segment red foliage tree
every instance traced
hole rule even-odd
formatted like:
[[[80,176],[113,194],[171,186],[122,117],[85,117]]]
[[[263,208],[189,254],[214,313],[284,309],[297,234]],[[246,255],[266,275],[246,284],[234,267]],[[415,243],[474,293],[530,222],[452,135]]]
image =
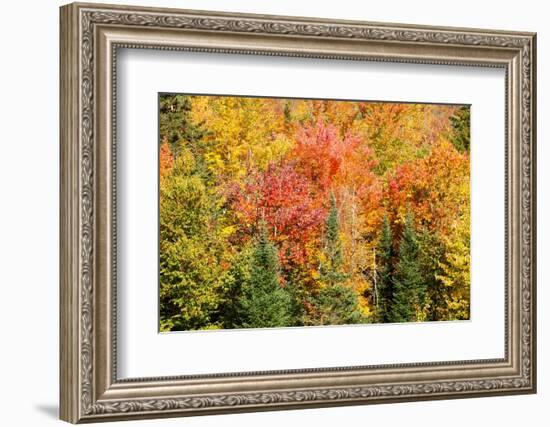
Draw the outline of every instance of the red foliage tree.
[[[342,163],[345,151],[350,149],[356,142],[355,138],[347,138],[341,139],[336,127],[320,120],[314,125],[306,125],[297,128],[295,136],[296,144],[290,155],[292,159],[296,162],[296,170],[315,186],[317,190],[326,195],[330,188],[334,177],[338,172]]]
[[[446,234],[458,216],[465,209],[469,209],[469,155],[458,152],[450,142],[442,139],[428,156],[400,165],[388,181],[386,198],[393,217],[402,220],[409,208],[414,212],[416,222],[431,231]]]
[[[242,188],[233,188],[231,192],[231,199],[243,232],[249,236],[254,235],[261,220],[266,221],[271,239],[278,245],[280,260],[283,268],[293,265],[299,265],[307,261],[307,244],[318,236],[327,211],[316,200],[310,184],[306,178],[297,172],[292,164],[287,163],[280,165],[270,164],[265,172],[252,174]]]
[[[160,147],[159,154],[159,168],[160,176],[161,180],[167,176],[170,172],[172,167],[173,161],[173,156],[168,143],[166,139],[162,143]]]

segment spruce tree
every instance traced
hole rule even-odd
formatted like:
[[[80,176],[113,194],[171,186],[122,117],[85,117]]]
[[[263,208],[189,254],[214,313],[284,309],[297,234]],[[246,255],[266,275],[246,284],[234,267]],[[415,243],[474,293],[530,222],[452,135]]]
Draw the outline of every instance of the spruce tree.
[[[414,227],[414,220],[413,215],[410,211],[407,215],[399,250],[398,262],[396,266],[392,304],[391,313],[391,322],[406,322],[418,320],[417,311],[424,305],[425,293],[425,286],[423,282],[419,260],[419,245],[416,233]]]
[[[360,311],[356,292],[351,288],[343,283],[348,279],[348,275],[343,272],[343,261],[342,246],[339,234],[338,212],[334,194],[330,195],[330,209],[326,224],[324,256],[325,260],[321,262],[320,271],[320,278],[324,285],[315,299],[314,303],[317,309],[317,318],[314,323],[327,325],[361,323],[364,319]]]
[[[288,127],[291,125],[292,119],[292,115],[291,110],[290,103],[288,100],[284,105],[283,115],[284,115],[285,126]]]
[[[357,295],[355,291],[351,288],[342,284],[335,285],[326,287],[322,289],[316,299],[316,306],[318,310],[318,318],[316,324],[323,325],[339,325],[364,323],[366,320],[359,308]]]
[[[419,261],[425,285],[426,293],[426,301],[430,303],[426,315],[426,319],[434,321],[446,318],[445,314],[448,310],[449,293],[449,287],[444,285],[441,279],[443,272],[441,264],[445,256],[445,247],[443,243],[442,238],[437,232],[431,232],[425,229],[418,233],[419,251]]]
[[[385,214],[383,222],[380,240],[377,251],[379,256],[378,260],[379,264],[378,279],[378,319],[382,322],[391,322],[392,301],[394,288],[393,280],[394,280],[394,263],[395,252],[393,248],[393,236],[388,216]]]
[[[218,321],[224,329],[232,329],[241,327],[244,318],[242,305],[243,299],[243,294],[247,285],[250,281],[251,257],[253,248],[251,243],[243,246],[240,251],[234,255],[231,261],[231,265],[225,274],[221,276],[222,284],[220,288],[220,292],[222,299],[218,307],[218,311],[213,319]]]
[[[176,158],[179,154],[184,144],[198,160],[204,155],[204,148],[202,145],[202,139],[206,132],[199,126],[194,124],[190,116],[192,103],[190,97],[185,95],[169,94],[162,94],[159,99],[159,108],[160,112],[159,119],[160,143],[166,140],[170,147],[171,151]]]
[[[279,266],[277,249],[270,241],[265,223],[262,223],[256,243],[251,256],[250,279],[244,291],[241,304],[243,317],[241,326],[249,328],[276,327],[288,326],[291,322],[291,300],[286,290],[282,288],[279,282]]]
[[[333,193],[330,194],[330,209],[326,224],[325,249],[324,251],[326,260],[321,263],[321,280],[330,286],[344,281],[348,278],[342,271],[342,266],[343,262],[341,240],[340,242],[339,231],[338,214],[335,197]]]
[[[207,186],[196,168],[196,160],[190,151],[183,147],[178,158],[174,162],[170,175],[165,178],[160,190],[159,222],[160,248],[159,264],[160,282],[160,325],[162,331],[200,329],[212,324],[212,317],[222,299],[219,292],[222,285],[223,270],[219,262],[225,258],[225,239],[222,234],[220,223],[215,220],[217,202],[209,192]]]
[[[457,111],[450,119],[451,124],[453,131],[450,136],[450,140],[459,152],[469,152],[470,148],[470,106],[462,106]]]

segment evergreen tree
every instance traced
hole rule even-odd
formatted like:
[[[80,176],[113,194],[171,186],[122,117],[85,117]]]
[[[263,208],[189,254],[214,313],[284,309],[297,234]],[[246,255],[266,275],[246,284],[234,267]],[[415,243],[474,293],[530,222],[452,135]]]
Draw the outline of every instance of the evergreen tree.
[[[422,275],[424,279],[426,287],[426,301],[430,303],[427,312],[427,319],[432,321],[445,319],[448,311],[448,288],[443,283],[441,279],[442,272],[441,263],[445,256],[445,248],[442,241],[442,237],[436,232],[430,232],[425,229],[418,233],[419,251],[419,259]]]
[[[410,211],[407,215],[399,250],[398,262],[396,266],[391,314],[391,322],[406,322],[419,320],[418,315],[419,310],[423,307],[425,296],[425,286],[423,282],[419,260],[419,245],[416,233],[414,229],[414,220],[413,215]]]
[[[310,320],[310,313],[308,309],[311,309],[312,305],[311,297],[312,291],[315,287],[316,283],[311,277],[311,272],[305,263],[304,265],[297,265],[286,271],[282,270],[281,275],[285,283],[291,284],[290,286],[286,286],[285,289],[288,293],[291,299],[291,310],[290,314],[292,319],[291,326],[302,326],[312,324]]]
[[[460,152],[469,152],[470,148],[470,106],[462,106],[457,111],[450,119],[453,130],[452,134],[450,136],[451,141],[455,147]]]
[[[393,281],[394,279],[394,263],[395,252],[393,246],[393,236],[388,216],[386,214],[384,217],[380,241],[378,247],[378,258],[379,266],[377,286],[378,290],[378,319],[382,322],[391,322],[392,303],[394,287]]]
[[[291,111],[290,102],[287,101],[286,103],[285,101],[283,113],[285,125],[288,129],[292,121],[292,115]]]
[[[318,312],[318,318],[316,324],[323,325],[339,325],[364,323],[366,320],[359,308],[357,295],[355,291],[351,288],[342,284],[336,284],[336,285],[324,287],[316,298],[316,305]]]
[[[330,209],[326,224],[324,262],[321,262],[320,275],[321,280],[324,284],[319,293],[314,299],[314,304],[317,310],[317,314],[314,320],[315,324],[327,325],[361,323],[364,319],[359,307],[357,295],[354,290],[343,283],[348,279],[348,275],[343,272],[342,268],[343,264],[342,247],[339,232],[338,213],[334,194],[330,195]]]
[[[252,244],[245,244],[240,251],[234,254],[230,262],[230,266],[226,274],[222,275],[222,284],[219,289],[221,301],[219,305],[218,310],[213,317],[213,322],[217,321],[225,329],[241,328],[244,314],[242,304],[245,289],[250,280],[250,273],[252,248]]]
[[[335,197],[333,193],[330,194],[330,209],[326,224],[325,249],[325,261],[321,263],[321,280],[330,286],[344,281],[347,279],[347,275],[342,272],[342,266],[343,262],[342,253],[342,246],[339,234],[338,214]]]
[[[270,241],[265,223],[262,223],[260,229],[259,235],[251,256],[250,279],[244,291],[241,303],[243,320],[241,325],[248,328],[277,327],[288,326],[291,322],[291,300],[286,290],[282,288],[279,282],[279,266],[277,249]]]
[[[217,204],[209,193],[206,185],[197,170],[194,157],[189,150],[183,148],[178,159],[174,163],[170,175],[165,178],[161,186],[160,221],[160,322],[162,331],[199,329],[211,324],[213,314],[217,309],[220,299],[218,290],[222,283],[223,272],[220,266],[224,258],[225,239],[222,234],[216,212]]]
[[[162,94],[159,99],[159,106],[160,112],[159,119],[160,141],[167,141],[174,156],[178,156],[184,144],[189,148],[198,161],[202,156],[204,150],[201,139],[206,134],[201,128],[193,123],[190,116],[192,102],[189,96],[172,94]]]

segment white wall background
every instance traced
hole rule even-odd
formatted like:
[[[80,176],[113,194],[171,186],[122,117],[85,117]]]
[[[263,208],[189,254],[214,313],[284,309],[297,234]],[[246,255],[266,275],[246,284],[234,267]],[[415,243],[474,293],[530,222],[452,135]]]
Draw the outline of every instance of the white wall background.
[[[0,367],[0,418],[2,426],[45,426],[62,424],[57,419],[58,385],[58,95],[58,8],[62,3],[56,0],[29,1],[5,3],[2,9],[0,87],[0,327],[1,334]],[[522,425],[547,426],[550,401],[550,378],[548,374],[550,339],[545,335],[550,324],[550,311],[546,307],[550,294],[545,286],[550,274],[550,268],[545,260],[550,252],[550,243],[547,238],[550,214],[550,194],[546,189],[550,176],[546,163],[550,161],[550,153],[545,143],[550,131],[544,118],[550,115],[550,101],[546,76],[550,75],[550,34],[544,2],[534,0],[512,1],[505,0],[481,1],[463,0],[451,2],[394,0],[383,2],[360,2],[356,0],[275,0],[259,2],[250,0],[131,0],[133,4],[230,11],[440,25],[538,31],[538,121],[539,159],[538,188],[539,318],[538,323],[539,391],[537,395],[500,397],[293,411],[273,412],[150,421],[127,422],[124,426],[174,425],[199,426],[255,426],[304,425],[329,426],[347,424],[395,426],[406,423],[409,427],[495,425],[504,427]]]

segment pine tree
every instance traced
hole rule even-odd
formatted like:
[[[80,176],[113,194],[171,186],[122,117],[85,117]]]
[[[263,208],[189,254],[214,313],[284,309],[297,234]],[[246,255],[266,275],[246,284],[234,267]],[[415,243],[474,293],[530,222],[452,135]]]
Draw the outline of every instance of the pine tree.
[[[393,265],[395,254],[393,247],[393,236],[388,216],[386,214],[383,221],[382,230],[377,252],[379,257],[378,259],[379,265],[377,289],[378,287],[378,319],[382,322],[391,322],[392,301],[394,288],[393,279],[394,281],[394,267]]]
[[[182,143],[186,146],[198,160],[202,157],[202,152],[204,147],[201,146],[201,140],[205,133],[201,128],[193,123],[190,116],[192,102],[189,96],[172,94],[164,94],[160,96],[159,103],[160,114],[159,117],[160,142],[166,141],[169,145],[172,153],[177,157],[182,149]]]
[[[217,320],[224,329],[232,329],[241,327],[244,317],[243,309],[242,305],[244,292],[248,283],[250,282],[251,257],[253,248],[250,242],[243,245],[240,251],[233,255],[227,274],[222,276],[223,281],[219,291],[223,299],[218,306],[218,310],[213,317],[213,321]]]
[[[441,265],[440,265],[445,256],[445,248],[441,236],[436,231],[432,232],[425,229],[418,233],[419,251],[419,261],[423,278],[426,286],[426,301],[429,301],[429,306],[426,315],[426,319],[433,321],[446,319],[447,317],[449,296],[448,298],[448,288],[443,283],[441,279],[443,272]]]
[[[188,149],[182,148],[180,155],[174,162],[170,174],[164,178],[160,190],[160,258],[160,325],[162,331],[200,329],[209,325],[221,299],[219,292],[224,272],[220,266],[225,257],[225,239],[222,234],[220,224],[216,217],[217,204],[209,193],[204,181],[196,169],[196,161]]]
[[[351,288],[342,284],[337,284],[322,289],[316,299],[316,306],[319,313],[319,317],[316,324],[323,325],[339,325],[365,323],[366,319],[359,309],[357,295],[355,291]]]
[[[419,260],[419,245],[416,233],[414,229],[414,220],[413,215],[410,211],[407,215],[399,250],[398,262],[396,266],[391,314],[391,322],[406,322],[418,320],[418,310],[423,307],[425,296],[425,286],[423,282]]]
[[[470,148],[470,106],[462,106],[457,111],[450,119],[451,124],[453,131],[450,137],[452,143],[459,152],[469,152]]]
[[[284,117],[285,127],[288,129],[290,127],[292,120],[292,115],[290,103],[288,100],[284,105],[283,115]]]
[[[330,209],[326,224],[325,246],[324,255],[325,261],[321,263],[320,273],[320,277],[324,285],[319,292],[314,301],[317,311],[317,316],[313,323],[324,325],[351,324],[364,322],[364,318],[360,311],[356,292],[351,288],[343,283],[348,279],[348,275],[343,272],[343,263],[342,246],[339,233],[338,213],[334,194],[330,195]]]
[[[330,194],[330,209],[326,224],[325,249],[325,253],[326,261],[321,263],[321,280],[330,286],[331,286],[344,281],[348,278],[342,271],[343,258],[342,257],[342,247],[339,232],[338,214],[335,197],[333,193]]]
[[[277,249],[270,241],[265,223],[260,226],[259,235],[251,256],[250,279],[244,291],[241,304],[243,316],[242,326],[248,328],[277,327],[288,326],[291,322],[291,300],[286,290],[282,288],[279,282],[279,266]]]

